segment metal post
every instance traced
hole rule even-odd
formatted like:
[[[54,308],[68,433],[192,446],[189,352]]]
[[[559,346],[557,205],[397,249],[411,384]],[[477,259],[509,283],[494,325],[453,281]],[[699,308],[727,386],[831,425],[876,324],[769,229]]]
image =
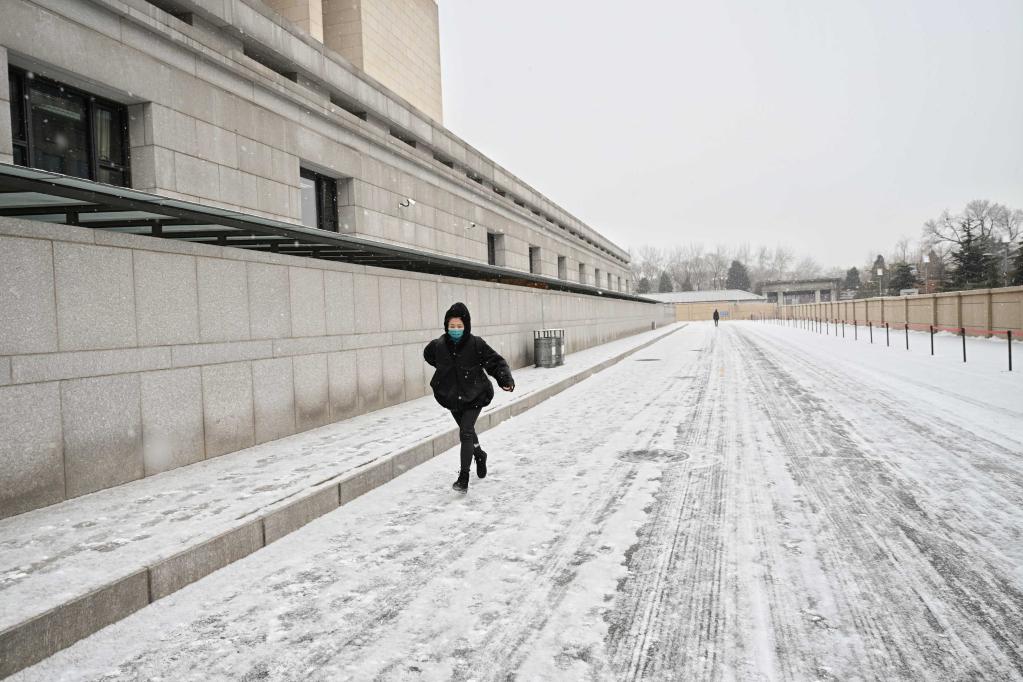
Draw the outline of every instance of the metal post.
[[[871,345],[873,342],[872,323],[873,322],[868,320],[868,326],[870,337],[870,341]]]
[[[858,321],[854,320],[854,341],[858,341],[858,327],[857,322]]]
[[[967,360],[966,351],[966,339],[965,328],[961,328],[962,343],[963,357],[963,361],[965,364]]]
[[[909,350],[909,341],[908,332],[909,330],[908,323],[906,323],[905,328],[905,333],[906,339],[905,337],[906,350]]]
[[[930,347],[931,355],[934,356],[934,326],[930,324]]]
[[[886,346],[890,346],[890,342],[889,323],[885,321],[886,341]]]
[[[842,338],[845,338],[845,322],[843,319],[842,324]]]
[[[1013,371],[1012,360],[1012,331],[1007,329],[1008,351],[1008,362],[1009,372]]]

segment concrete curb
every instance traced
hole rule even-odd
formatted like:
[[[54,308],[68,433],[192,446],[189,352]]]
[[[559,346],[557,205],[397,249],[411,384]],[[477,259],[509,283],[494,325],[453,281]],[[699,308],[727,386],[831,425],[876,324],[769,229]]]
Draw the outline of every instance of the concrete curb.
[[[457,445],[459,441],[457,428],[452,428],[406,449],[364,464],[355,471],[322,482],[251,519],[241,520],[238,526],[159,562],[117,579],[100,588],[0,632],[0,678],[6,677],[34,664],[144,607],[256,551]],[[476,427],[481,432],[488,430],[680,330],[687,325],[682,325],[601,363],[482,415]]]

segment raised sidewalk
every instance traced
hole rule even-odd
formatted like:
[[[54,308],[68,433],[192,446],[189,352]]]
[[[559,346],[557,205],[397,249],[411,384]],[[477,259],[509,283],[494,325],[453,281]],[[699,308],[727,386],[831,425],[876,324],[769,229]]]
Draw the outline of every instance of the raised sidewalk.
[[[6,519],[0,520],[0,677],[16,672],[293,531],[458,444],[457,430],[449,415],[429,396]],[[526,368],[515,371],[516,393],[500,393],[479,418],[478,429],[484,431],[520,413],[685,326],[677,323],[569,355],[564,366],[551,369]]]

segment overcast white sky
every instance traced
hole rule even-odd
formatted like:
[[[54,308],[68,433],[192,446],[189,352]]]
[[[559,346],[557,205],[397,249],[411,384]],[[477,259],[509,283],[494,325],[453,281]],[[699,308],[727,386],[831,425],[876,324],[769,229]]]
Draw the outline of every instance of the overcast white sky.
[[[1023,209],[1023,0],[675,0],[616,2],[593,0],[439,0],[445,123],[452,131],[621,246],[670,245],[683,242],[788,244],[826,266],[859,265],[869,251],[887,251],[900,236],[918,237],[923,220],[981,197]]]

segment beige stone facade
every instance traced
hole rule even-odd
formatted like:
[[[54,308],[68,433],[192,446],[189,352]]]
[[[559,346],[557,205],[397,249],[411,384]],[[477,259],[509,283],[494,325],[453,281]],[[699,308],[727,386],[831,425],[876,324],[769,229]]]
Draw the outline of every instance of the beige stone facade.
[[[11,100],[24,101],[23,119],[31,115],[32,98],[13,97],[10,88],[49,88],[118,111],[128,156],[122,183],[135,190],[301,225],[304,213],[303,183],[311,173],[336,185],[335,227],[339,233],[460,259],[473,268],[485,263],[585,284],[571,294],[513,285],[516,273],[502,273],[502,284],[142,237],[53,223],[54,217],[0,219],[0,461],[19,463],[0,476],[0,516],[10,515],[417,397],[428,390],[420,353],[451,301],[465,300],[477,315],[478,325],[516,367],[530,362],[532,330],[549,325],[568,329],[570,352],[671,321],[671,308],[605,293],[631,290],[627,253],[315,38],[316,1],[291,2],[278,13],[259,0],[3,0],[0,37],[0,89],[0,163],[11,163],[17,153],[42,169],[60,154],[33,156],[32,141],[16,137]]]
[[[301,218],[301,170],[309,169],[337,180],[341,232],[481,262],[488,261],[488,232],[500,238],[497,264],[529,272],[532,247],[536,273],[623,291],[630,291],[627,253],[302,31],[258,0],[226,0],[216,4],[176,0],[174,15],[145,0],[70,0],[58,4],[13,0],[4,4],[4,22],[0,23],[0,56],[15,66],[128,106],[131,187],[158,194],[298,223]],[[0,128],[0,155],[9,161],[10,124]]]
[[[327,46],[339,52],[368,74],[399,94],[438,123],[443,121],[438,8],[435,0],[324,0],[323,39]]]
[[[266,0],[267,4],[286,19],[338,53],[437,122],[443,122],[438,8],[435,0]]]

